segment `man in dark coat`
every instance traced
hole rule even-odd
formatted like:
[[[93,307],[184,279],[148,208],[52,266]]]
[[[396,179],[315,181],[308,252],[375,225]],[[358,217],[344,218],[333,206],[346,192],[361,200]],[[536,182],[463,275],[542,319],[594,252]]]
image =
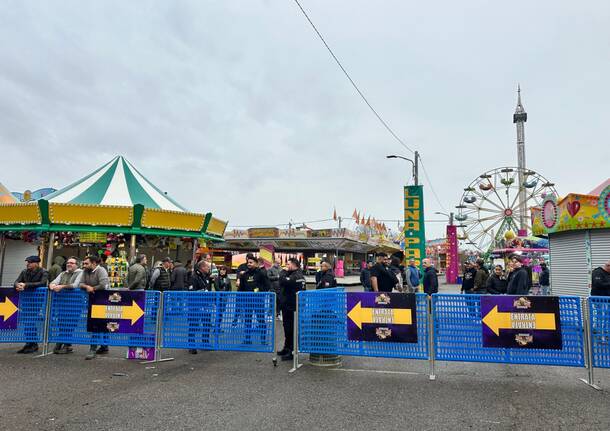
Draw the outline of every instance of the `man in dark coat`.
[[[336,279],[333,270],[328,262],[325,261],[321,263],[321,269],[316,274],[316,289],[323,289],[336,287],[337,285]]]
[[[529,276],[528,271],[523,266],[522,260],[521,256],[516,255],[511,258],[511,260],[514,268],[507,288],[507,294],[512,295],[528,295],[530,287]]]
[[[610,260],[601,267],[596,268],[592,273],[591,296],[610,296]]]
[[[430,259],[427,258],[422,261],[423,268],[424,267],[423,283],[424,292],[429,296],[435,293],[438,293],[438,285],[439,287],[437,271],[431,263]]]
[[[294,258],[288,259],[288,269],[280,274],[281,302],[283,327],[285,336],[284,348],[276,353],[284,360],[293,360],[294,314],[296,310],[297,293],[306,289],[306,281],[298,260]]]
[[[25,259],[26,267],[20,274],[14,284],[15,289],[19,291],[34,289],[48,285],[48,275],[47,271],[40,267],[41,259],[37,256],[30,256]],[[38,344],[34,342],[28,342],[16,353],[26,354],[33,353],[38,350]],[[37,337],[37,332],[36,327],[26,327],[25,332],[25,336]]]
[[[369,292],[372,291],[371,280],[371,270],[373,266],[373,262],[367,262],[366,267],[362,269],[361,273],[360,274],[360,281],[365,291]]]
[[[180,261],[176,260],[174,263],[174,267],[172,271],[170,277],[170,289],[179,291],[187,289],[187,270]]]
[[[212,325],[211,311],[209,305],[197,295],[193,296],[188,295],[187,300],[191,302],[189,308],[191,310],[187,317],[189,329],[189,343],[195,344],[199,344],[198,338],[204,345],[209,342]],[[201,260],[196,265],[189,288],[190,291],[207,292],[212,291],[211,266],[207,261]],[[191,348],[188,353],[194,354],[198,353],[197,349]]]
[[[236,307],[236,319],[241,318],[244,320],[245,330],[244,344],[251,344],[252,333],[264,331],[261,335],[261,343],[265,344],[266,340],[265,305],[264,298],[254,297],[243,295],[238,295]],[[268,292],[270,289],[270,283],[265,269],[259,267],[259,261],[254,257],[247,258],[247,270],[243,272],[239,280],[238,292]],[[252,315],[254,314],[258,323],[258,327],[253,326]]]
[[[463,275],[462,285],[461,290],[464,293],[469,294],[474,293],[474,281],[476,274],[476,270],[472,262],[468,261],[465,264],[465,269]]]

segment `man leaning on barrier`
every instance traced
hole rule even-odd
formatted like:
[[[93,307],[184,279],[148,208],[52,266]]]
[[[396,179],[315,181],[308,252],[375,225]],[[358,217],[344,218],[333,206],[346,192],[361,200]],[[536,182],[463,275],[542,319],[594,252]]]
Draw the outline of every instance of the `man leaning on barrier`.
[[[69,289],[78,288],[79,286],[82,275],[82,271],[78,266],[78,259],[72,255],[66,262],[66,271],[61,272],[49,285],[49,289],[54,292],[59,292],[64,289]],[[73,353],[72,345],[67,343],[56,343],[52,353],[57,354],[64,354]],[[60,334],[64,336],[69,334]]]
[[[94,291],[108,289],[109,283],[108,273],[100,264],[100,258],[95,255],[90,255],[83,260],[83,271],[79,287],[92,295]],[[85,359],[90,360],[95,358],[97,354],[107,354],[109,350],[107,345],[100,345],[99,347],[93,343]]]
[[[211,315],[210,307],[202,306],[205,302],[204,300],[202,304],[201,298],[191,297],[192,303],[189,304],[187,317],[189,329],[189,343],[194,344],[198,344],[197,335],[201,336],[201,342],[205,344],[209,343],[210,334],[212,322]],[[201,260],[196,264],[194,273],[192,279],[192,284],[189,288],[189,291],[196,291],[207,292],[211,291],[213,282],[211,278],[211,265],[205,260]],[[189,349],[189,353],[194,354],[198,353],[197,349]]]
[[[306,281],[297,259],[292,258],[288,260],[288,268],[280,274],[281,303],[282,315],[282,320],[285,337],[284,348],[276,353],[284,361],[293,360],[294,313],[296,310],[296,300],[297,292],[302,291],[306,289]]]
[[[244,344],[252,344],[252,334],[255,330],[252,319],[254,313],[258,325],[259,331],[264,331],[261,335],[261,344],[266,344],[265,305],[265,301],[253,296],[238,295],[236,303],[236,314],[234,324],[236,324],[239,318],[243,319],[245,333]],[[266,271],[260,268],[258,259],[252,257],[247,259],[247,270],[243,272],[239,280],[238,292],[268,292],[270,289],[270,283]]]
[[[48,275],[47,271],[40,267],[41,259],[37,256],[30,256],[25,259],[26,267],[20,274],[14,284],[15,289],[20,292],[29,289],[34,289],[40,287],[46,286],[48,281]],[[38,350],[38,344],[34,342],[28,342],[16,353],[26,354],[33,353]],[[35,326],[30,328],[25,328],[25,335],[35,338],[37,337],[37,330]]]

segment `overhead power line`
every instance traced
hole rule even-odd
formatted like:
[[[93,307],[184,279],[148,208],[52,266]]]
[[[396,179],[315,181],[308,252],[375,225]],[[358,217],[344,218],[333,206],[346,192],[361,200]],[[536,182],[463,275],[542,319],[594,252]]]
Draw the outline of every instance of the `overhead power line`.
[[[383,126],[399,144],[412,153],[415,151],[405,144],[405,143],[393,130],[372,105],[347,71],[324,38],[311,19],[298,0],[294,0],[296,4],[311,26],[328,51],[341,70],[359,95],[371,111]],[[435,190],[423,163],[423,161],[420,154],[419,158],[428,184],[439,206],[445,211],[447,211]]]
[[[330,54],[356,91],[365,103],[384,127],[403,147],[414,154],[414,150],[407,146],[404,142],[390,127],[368,100],[339,60],[322,35],[299,2],[298,0],[294,0],[297,5]]]

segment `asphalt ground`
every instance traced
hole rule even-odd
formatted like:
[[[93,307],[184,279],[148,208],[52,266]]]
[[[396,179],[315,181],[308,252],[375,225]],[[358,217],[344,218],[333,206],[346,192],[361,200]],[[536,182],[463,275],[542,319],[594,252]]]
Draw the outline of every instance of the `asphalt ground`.
[[[111,353],[91,361],[83,360],[89,346],[77,346],[74,354],[37,357],[15,354],[19,345],[0,345],[0,429],[5,430],[311,430],[495,430],[610,429],[610,370],[595,370],[595,381],[603,390],[593,390],[578,379],[586,377],[586,370],[578,368],[493,364],[436,362],[436,381],[429,381],[429,365],[427,361],[345,357],[340,368],[326,369],[309,365],[306,355],[301,355],[304,366],[295,373],[288,373],[293,363],[281,362],[274,368],[271,354],[227,352],[201,352],[193,356],[182,350],[165,350],[164,357],[174,356],[174,361],[152,364],[124,360],[125,348],[111,347]],[[281,324],[277,323],[278,345],[282,342]]]

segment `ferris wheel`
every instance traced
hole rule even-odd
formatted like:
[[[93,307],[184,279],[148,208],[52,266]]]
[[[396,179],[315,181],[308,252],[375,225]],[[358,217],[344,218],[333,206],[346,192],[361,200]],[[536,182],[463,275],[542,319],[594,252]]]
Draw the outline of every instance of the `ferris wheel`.
[[[466,187],[459,203],[456,207],[458,212],[455,218],[459,223],[460,231],[458,238],[482,251],[487,251],[495,247],[499,239],[503,238],[507,230],[516,233],[523,229],[531,233],[531,219],[529,213],[530,207],[539,206],[547,195],[557,195],[554,185],[541,175],[534,171],[515,167],[504,167],[487,171],[475,179]]]

